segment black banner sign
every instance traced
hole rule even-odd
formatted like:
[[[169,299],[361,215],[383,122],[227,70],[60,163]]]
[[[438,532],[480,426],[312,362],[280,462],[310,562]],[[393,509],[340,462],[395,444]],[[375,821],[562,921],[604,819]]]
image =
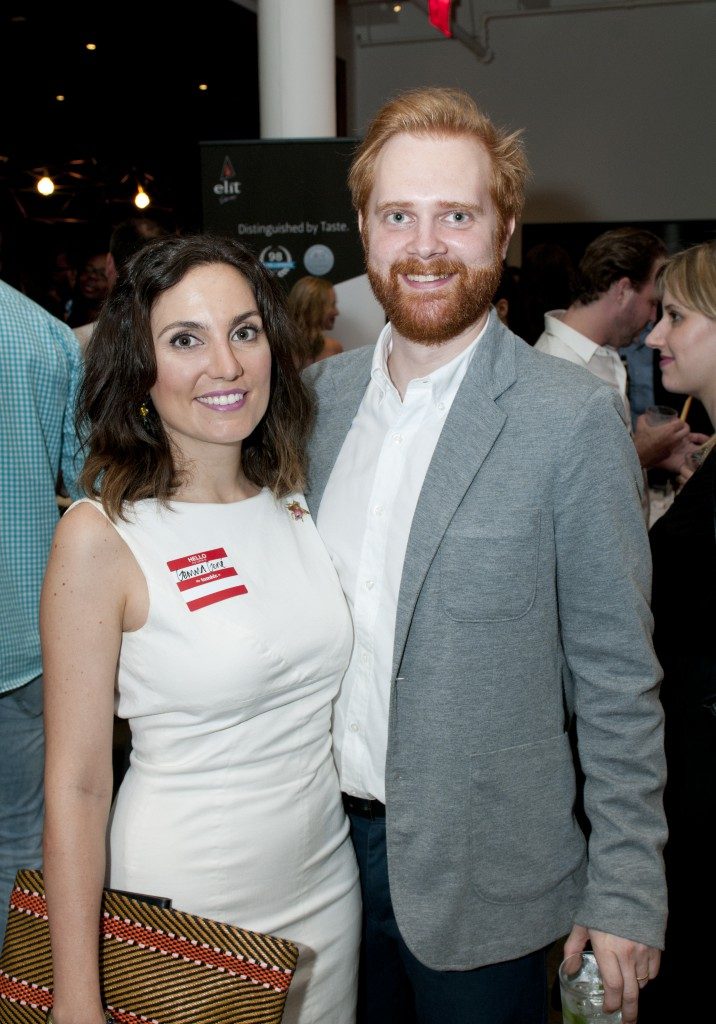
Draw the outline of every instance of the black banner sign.
[[[334,285],[363,274],[364,266],[356,219],[346,182],[349,164],[358,142],[353,139],[322,139],[318,140],[275,140],[201,143],[203,228],[206,232],[235,236],[256,253],[267,268],[289,288],[298,278],[307,274],[328,277]]]

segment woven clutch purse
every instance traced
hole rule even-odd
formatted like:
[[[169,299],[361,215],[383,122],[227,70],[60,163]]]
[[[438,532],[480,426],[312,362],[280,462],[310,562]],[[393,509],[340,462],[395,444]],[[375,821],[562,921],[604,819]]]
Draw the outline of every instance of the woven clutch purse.
[[[298,947],[288,941],[146,902],[105,888],[103,893],[100,950],[100,974],[104,1003],[119,1024],[279,1024],[298,957]],[[52,962],[46,900],[42,875],[38,871],[20,870],[16,877],[0,964],[0,1024],[43,1024],[52,1003]]]

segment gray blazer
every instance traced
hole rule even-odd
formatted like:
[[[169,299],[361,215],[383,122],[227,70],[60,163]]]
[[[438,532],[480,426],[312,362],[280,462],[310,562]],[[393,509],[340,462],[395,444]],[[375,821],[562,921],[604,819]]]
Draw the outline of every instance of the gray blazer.
[[[642,478],[636,453],[621,416],[619,395],[584,370],[535,351],[501,325],[494,312],[446,420],[420,494],[408,542],[397,611],[386,771],[387,838],[391,894],[401,933],[416,957],[434,969],[462,970],[523,955],[568,932],[575,922],[656,946],[663,945],[666,899],[661,850],[665,841],[662,795],[665,773],[658,685],[661,673],[651,643],[650,556],[640,501]],[[312,371],[320,406],[311,446],[309,506],[316,517],[326,483],[369,381],[371,347],[323,360]],[[575,775],[566,726],[572,708],[576,715],[580,760],[586,776],[585,803],[592,827],[588,850],[574,817]]]

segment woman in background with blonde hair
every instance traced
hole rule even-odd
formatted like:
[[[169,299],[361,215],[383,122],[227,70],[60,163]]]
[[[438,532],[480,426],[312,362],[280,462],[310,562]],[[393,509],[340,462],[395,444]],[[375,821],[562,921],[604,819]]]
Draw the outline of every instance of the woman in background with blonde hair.
[[[670,834],[665,853],[669,894],[669,917],[661,974],[640,997],[639,1022],[705,1020],[713,1014],[713,998],[708,986],[690,985],[687,971],[693,968],[694,956],[710,946],[716,899],[712,876],[716,851],[711,826],[716,817],[716,645],[711,627],[716,618],[716,456],[712,439],[701,450],[703,457],[699,468],[690,476],[667,513],[654,524],[650,533],[654,567],[652,608],[655,621],[654,646],[665,673],[661,692],[665,713],[665,734],[668,779],[664,798]],[[692,395],[703,403],[712,421],[716,423],[716,241],[693,247],[668,259],[659,276],[664,316],[649,335],[646,343],[659,351],[664,386],[670,391]]]
[[[288,307],[289,313],[297,329],[299,348],[296,359],[297,364],[300,369],[313,363],[342,352],[344,347],[335,339],[325,336],[324,332],[332,330],[338,313],[335,291],[330,282],[324,278],[304,276],[293,285],[288,297]]]

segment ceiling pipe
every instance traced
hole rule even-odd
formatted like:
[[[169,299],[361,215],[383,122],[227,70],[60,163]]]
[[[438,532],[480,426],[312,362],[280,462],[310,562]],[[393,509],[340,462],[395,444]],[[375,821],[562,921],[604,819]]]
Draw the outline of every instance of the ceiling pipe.
[[[472,51],[481,63],[489,63],[494,57],[494,52],[489,45],[489,23],[496,20],[551,15],[572,14],[585,12],[598,13],[608,10],[627,10],[648,7],[663,7],[711,3],[715,0],[608,0],[583,4],[561,5],[555,8],[548,6],[550,0],[546,0],[546,6],[525,8],[516,10],[487,12],[480,17],[481,32],[472,34],[455,22],[451,25],[452,37]],[[370,26],[368,26],[368,41],[358,41],[360,47],[372,47],[410,45],[432,42],[444,42],[445,38],[437,31],[429,36],[415,38],[376,41],[370,40]],[[369,7],[384,0],[349,0],[349,7]],[[428,16],[428,0],[407,0]],[[474,13],[471,1],[470,7],[474,22]]]

